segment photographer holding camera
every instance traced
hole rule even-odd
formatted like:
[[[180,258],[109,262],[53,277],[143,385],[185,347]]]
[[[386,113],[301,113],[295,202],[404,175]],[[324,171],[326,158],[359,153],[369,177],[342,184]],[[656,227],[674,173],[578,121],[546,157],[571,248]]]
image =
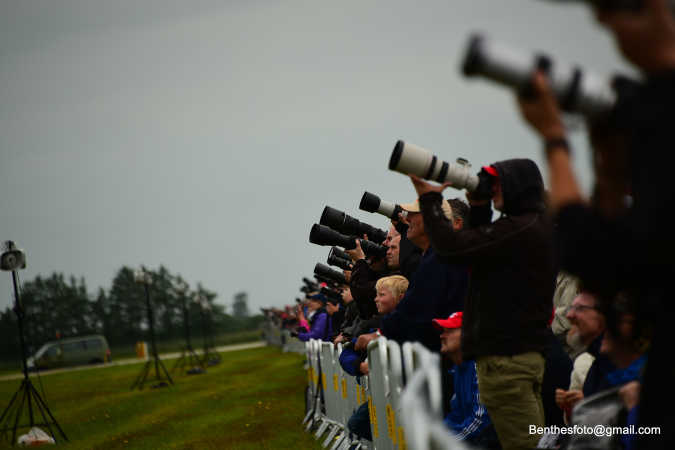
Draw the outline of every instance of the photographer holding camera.
[[[432,246],[441,261],[454,264],[468,264],[471,275],[471,283],[463,314],[462,350],[466,359],[476,359],[481,396],[493,421],[504,449],[536,447],[538,438],[528,433],[528,425],[543,426],[545,421],[541,393],[545,361],[543,356],[549,333],[547,325],[552,312],[552,301],[556,272],[550,220],[546,215],[545,197],[542,177],[535,163],[525,159],[513,159],[495,163],[484,168],[490,187],[483,196],[472,193],[467,195],[470,205],[469,226],[461,230],[454,229],[442,213],[442,190],[450,184],[435,186],[414,176],[410,177],[418,194],[425,227]],[[492,223],[491,201],[503,215]]]
[[[381,257],[373,257],[367,258],[361,247],[361,241],[357,239],[355,248],[344,250],[350,256],[354,262],[350,279],[350,291],[359,309],[359,315],[362,320],[367,320],[377,313],[377,309],[374,300],[376,294],[375,285],[378,279],[393,273],[387,266],[387,261],[385,255]],[[387,245],[398,233],[392,225],[388,231],[384,244]]]
[[[416,200],[412,203],[399,205],[407,214],[405,221],[408,226],[406,238],[423,251],[419,265],[412,278],[406,294],[393,311],[382,318],[381,330],[383,335],[400,343],[418,341],[431,350],[438,352],[441,346],[437,335],[428,323],[436,317],[442,317],[463,309],[468,280],[468,274],[465,266],[442,264],[431,247],[428,233],[423,222],[419,204]],[[443,201],[441,214],[456,227],[461,227],[463,223],[459,215],[455,216],[448,202]],[[366,348],[369,341],[378,338],[373,334],[360,336],[356,345],[356,349]]]
[[[610,126],[609,138],[599,143],[593,134],[599,125],[593,122],[590,127],[595,161],[604,160],[607,164],[596,164],[596,194],[606,178],[622,187],[627,186],[632,197],[631,207],[610,215],[596,196],[589,207],[585,203],[572,170],[570,150],[559,108],[544,73],[536,73],[532,82],[537,97],[518,100],[522,115],[544,141],[551,188],[551,204],[557,211],[558,235],[562,267],[578,276],[589,289],[600,296],[605,311],[621,289],[640,299],[637,317],[654,323],[654,334],[640,399],[640,424],[650,426],[660,426],[665,431],[659,438],[645,439],[641,444],[660,446],[675,441],[673,434],[673,414],[664,415],[658,405],[675,401],[671,387],[668,350],[671,339],[666,303],[670,300],[668,283],[675,273],[672,261],[675,245],[667,218],[675,198],[675,187],[664,171],[675,165],[675,158],[672,150],[672,119],[675,115],[675,19],[666,0],[644,0],[636,10],[595,8],[597,20],[612,32],[620,50],[626,58],[642,70],[646,79],[629,94],[622,97],[606,121]],[[618,172],[610,171],[617,166],[626,168]],[[619,326],[609,321],[607,325],[610,329]]]
[[[331,327],[330,318],[324,307],[328,300],[323,294],[315,293],[307,297],[307,316],[305,316],[302,307],[298,305],[296,314],[300,325],[299,331],[292,334],[302,341],[308,341],[311,339],[317,339],[325,341],[329,340],[332,332]],[[303,329],[306,331],[301,331]]]

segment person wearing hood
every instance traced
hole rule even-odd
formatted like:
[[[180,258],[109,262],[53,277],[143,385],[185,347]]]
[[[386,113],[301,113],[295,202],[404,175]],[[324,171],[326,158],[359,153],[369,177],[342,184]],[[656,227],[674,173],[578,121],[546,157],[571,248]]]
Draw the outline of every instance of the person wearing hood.
[[[482,168],[481,177],[490,181],[484,195],[467,194],[471,206],[468,226],[456,231],[442,213],[442,190],[450,184],[435,186],[415,176],[411,177],[418,195],[426,229],[438,258],[448,264],[468,264],[470,275],[469,291],[464,310],[462,333],[462,351],[467,360],[474,359],[477,364],[478,381],[482,398],[492,419],[504,449],[531,448],[537,446],[538,436],[529,434],[528,425],[544,426],[545,422],[541,391],[545,362],[543,354],[548,348],[548,322],[551,316],[556,274],[552,225],[546,213],[545,193],[541,174],[535,163],[527,159],[510,159]],[[503,214],[493,222],[491,203]]]

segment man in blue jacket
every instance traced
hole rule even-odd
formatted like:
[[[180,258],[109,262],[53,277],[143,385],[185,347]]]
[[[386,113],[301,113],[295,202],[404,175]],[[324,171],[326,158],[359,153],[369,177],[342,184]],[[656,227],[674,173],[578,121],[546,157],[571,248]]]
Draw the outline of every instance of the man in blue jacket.
[[[450,404],[450,411],[443,421],[458,439],[486,449],[501,449],[497,435],[486,408],[481,402],[478,389],[478,384],[475,360],[463,361],[461,346],[462,324],[462,312],[455,312],[446,319],[433,319],[433,326],[440,331],[441,355],[454,363],[450,371],[453,376],[454,392]]]

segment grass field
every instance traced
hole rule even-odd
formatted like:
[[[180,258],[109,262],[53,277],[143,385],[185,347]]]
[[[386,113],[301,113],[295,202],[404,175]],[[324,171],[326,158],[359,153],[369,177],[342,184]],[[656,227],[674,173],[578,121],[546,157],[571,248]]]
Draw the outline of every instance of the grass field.
[[[300,423],[304,414],[304,388],[306,384],[306,372],[302,369],[303,355],[284,354],[275,346],[222,353],[223,361],[201,376],[175,375],[175,386],[152,390],[147,382],[144,391],[130,391],[129,387],[141,368],[139,364],[49,375],[42,378],[48,404],[71,441],[58,446],[69,449],[282,449],[290,448],[320,449],[319,443],[303,430]],[[19,380],[0,382],[0,407],[4,408],[19,384]],[[0,448],[7,448],[9,443],[0,441]],[[167,368],[171,368],[172,361],[168,361]]]

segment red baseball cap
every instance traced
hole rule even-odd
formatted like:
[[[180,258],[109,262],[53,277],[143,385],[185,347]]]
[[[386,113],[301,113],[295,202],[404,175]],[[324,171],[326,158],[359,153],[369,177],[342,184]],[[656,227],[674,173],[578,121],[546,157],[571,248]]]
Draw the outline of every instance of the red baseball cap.
[[[495,167],[491,165],[487,166],[483,166],[482,169],[489,174],[494,177],[498,177],[499,176],[497,171]]]
[[[441,331],[445,329],[461,328],[462,324],[463,313],[460,311],[452,313],[447,319],[433,319],[432,322],[435,328]]]

